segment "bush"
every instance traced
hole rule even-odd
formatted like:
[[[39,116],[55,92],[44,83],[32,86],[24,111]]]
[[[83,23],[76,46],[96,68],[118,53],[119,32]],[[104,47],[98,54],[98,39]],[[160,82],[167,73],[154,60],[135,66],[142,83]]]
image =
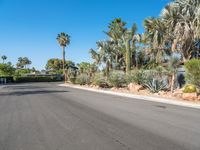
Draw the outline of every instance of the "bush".
[[[130,74],[126,75],[126,80],[127,84],[134,83],[141,85],[143,82],[145,78],[144,73],[144,71],[142,70],[133,70]]]
[[[99,86],[100,87],[105,88],[109,87],[108,81],[106,80],[105,76],[104,76],[101,74],[95,74],[94,78],[92,83],[95,85]]]
[[[86,74],[82,74],[78,76],[76,80],[76,83],[82,85],[90,84],[90,77]]]
[[[184,88],[183,93],[196,93],[197,91],[197,89],[195,85],[188,84],[190,85],[186,85]]]
[[[77,83],[76,82],[76,77],[69,77],[69,81],[73,84]]]
[[[33,71],[30,69],[19,69],[15,71],[15,76],[20,76],[31,73]]]
[[[186,80],[187,82],[196,86],[199,88],[200,88],[200,60],[196,59],[193,59],[185,63],[185,66],[184,64],[186,71]]]
[[[126,76],[124,72],[120,71],[113,71],[110,75],[108,79],[110,85],[116,87],[121,87],[125,85],[126,83]]]
[[[14,82],[18,83],[33,82],[52,82],[61,81],[56,78],[58,77],[53,76],[31,76],[21,77],[15,76],[14,78]]]

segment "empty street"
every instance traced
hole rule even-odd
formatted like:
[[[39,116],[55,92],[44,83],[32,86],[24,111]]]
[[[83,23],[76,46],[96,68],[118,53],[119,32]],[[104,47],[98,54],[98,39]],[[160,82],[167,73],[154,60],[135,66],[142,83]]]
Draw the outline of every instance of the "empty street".
[[[103,94],[70,88],[58,87],[56,83],[31,83],[27,84],[9,85],[4,87],[0,87],[0,150],[200,150],[200,110],[165,104],[139,100],[110,95]]]

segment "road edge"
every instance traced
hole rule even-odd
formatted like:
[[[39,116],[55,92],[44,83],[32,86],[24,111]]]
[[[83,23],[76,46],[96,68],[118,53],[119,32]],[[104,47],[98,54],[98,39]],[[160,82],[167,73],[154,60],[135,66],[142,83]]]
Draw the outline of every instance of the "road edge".
[[[121,92],[107,91],[99,89],[88,88],[86,87],[82,87],[74,85],[64,84],[60,84],[57,86],[63,87],[67,87],[71,88],[84,90],[94,92],[106,94],[119,96],[123,97],[132,98],[140,100],[155,102],[163,103],[168,104],[179,106],[187,107],[192,108],[200,109],[200,104],[195,104],[187,102],[174,100],[170,99],[160,98],[148,96],[144,96],[135,94],[123,93]]]

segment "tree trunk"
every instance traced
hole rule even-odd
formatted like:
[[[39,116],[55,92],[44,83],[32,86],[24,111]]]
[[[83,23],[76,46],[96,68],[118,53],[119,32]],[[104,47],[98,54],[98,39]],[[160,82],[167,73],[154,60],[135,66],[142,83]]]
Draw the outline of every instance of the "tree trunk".
[[[119,57],[116,53],[115,60],[115,70],[118,70],[119,68],[118,64],[119,66]]]
[[[131,69],[131,56],[130,47],[130,43],[128,40],[126,43],[126,73],[129,73]]]
[[[110,64],[108,60],[106,63],[106,76],[108,80],[110,69]]]
[[[63,61],[62,59],[63,63],[63,72],[65,84],[67,82],[67,78],[65,68],[65,47],[63,45]]]
[[[112,64],[113,60],[111,56],[110,61],[110,65],[109,63],[110,69],[111,70],[113,70],[113,62]]]
[[[174,91],[174,87],[175,77],[175,73],[174,70],[172,74],[171,85],[171,93],[175,92]]]

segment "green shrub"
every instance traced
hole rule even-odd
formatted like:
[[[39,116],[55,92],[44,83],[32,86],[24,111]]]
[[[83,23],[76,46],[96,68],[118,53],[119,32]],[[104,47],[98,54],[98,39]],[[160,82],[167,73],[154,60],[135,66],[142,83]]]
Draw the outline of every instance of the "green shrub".
[[[52,82],[61,81],[56,78],[58,77],[52,76],[32,76],[20,77],[22,76],[18,77],[20,76],[15,76],[14,78],[14,82],[18,83],[33,82]]]
[[[102,75],[104,74],[102,74],[98,73],[100,74],[95,74],[95,75],[93,79],[93,83],[92,81],[93,84],[103,88],[105,88],[109,87],[108,81],[107,80],[105,76]]]
[[[90,77],[86,74],[82,74],[78,76],[76,80],[76,83],[82,85],[90,84]]]
[[[193,85],[189,84],[185,86],[183,90],[183,93],[196,93],[197,91],[197,89],[195,85]]]
[[[126,76],[124,72],[120,71],[113,71],[110,75],[108,79],[110,85],[114,87],[121,87],[125,85],[126,83]]]
[[[74,84],[76,83],[76,77],[69,77],[69,81]]]
[[[134,83],[141,85],[143,82],[145,78],[144,73],[144,71],[142,70],[132,70],[134,71],[130,71],[132,72],[127,75],[126,76],[126,80],[127,84]]]
[[[19,69],[15,71],[15,76],[20,76],[31,73],[33,71],[30,69]]]
[[[184,64],[186,71],[186,80],[187,82],[196,86],[199,88],[200,88],[200,60],[196,59],[193,59],[185,63],[185,66]]]

